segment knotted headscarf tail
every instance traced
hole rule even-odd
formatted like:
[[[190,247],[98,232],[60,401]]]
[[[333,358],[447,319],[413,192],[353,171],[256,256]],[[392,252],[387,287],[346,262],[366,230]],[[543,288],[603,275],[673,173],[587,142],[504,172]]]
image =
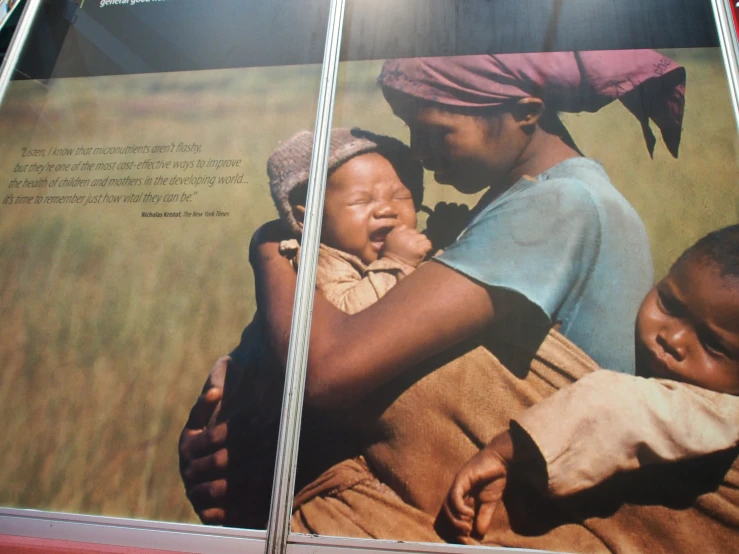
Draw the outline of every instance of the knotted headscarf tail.
[[[414,58],[386,60],[377,81],[383,87],[420,99],[446,106],[474,108],[494,107],[521,98],[533,96],[541,98],[549,109],[566,112],[594,112],[617,99],[640,121],[649,152],[652,157],[656,140],[649,124],[650,119],[659,127],[666,145],[672,155],[677,158],[682,126],[686,73],[684,68],[668,58],[652,50],[619,50],[613,51],[561,52]]]

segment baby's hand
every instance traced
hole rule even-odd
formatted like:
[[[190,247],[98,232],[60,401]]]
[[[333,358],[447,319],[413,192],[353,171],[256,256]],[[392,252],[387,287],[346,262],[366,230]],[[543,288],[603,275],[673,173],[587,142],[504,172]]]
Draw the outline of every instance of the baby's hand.
[[[395,261],[407,264],[413,267],[417,267],[424,259],[427,254],[432,248],[431,242],[426,236],[414,229],[401,224],[397,226],[387,235],[383,248],[382,255]]]
[[[496,510],[501,503],[507,477],[507,468],[512,455],[510,436],[507,432],[498,436],[466,464],[457,474],[443,507],[444,512],[456,530],[458,539],[463,543],[470,544],[473,538],[482,539],[491,527]]]

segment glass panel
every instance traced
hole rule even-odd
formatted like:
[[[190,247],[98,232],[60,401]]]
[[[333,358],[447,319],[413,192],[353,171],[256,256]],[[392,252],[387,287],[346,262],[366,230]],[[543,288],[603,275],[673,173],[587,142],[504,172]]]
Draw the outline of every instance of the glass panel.
[[[736,128],[708,1],[680,7],[662,2],[605,4],[588,2],[354,2],[348,3],[334,123],[334,152],[327,187],[312,334],[293,532],[428,542],[457,541],[561,551],[658,550],[727,549],[737,536],[726,523],[733,473],[727,473],[735,458],[733,433],[708,445],[696,436],[718,437],[729,412],[703,410],[706,394],[720,407],[735,402],[736,380],[731,354],[737,346],[737,284],[714,267],[729,267],[738,239],[719,235],[671,272],[673,262],[703,235],[737,221]],[[725,338],[724,353],[702,357],[700,337],[709,327]],[[708,377],[720,359],[727,381]],[[422,208],[419,163],[425,166]],[[643,300],[636,345],[634,323]],[[687,538],[678,527],[696,531]],[[635,374],[668,380],[636,379]],[[662,281],[659,295],[650,287]],[[632,474],[622,470],[648,466]]]
[[[291,2],[88,0],[44,3],[0,112],[2,205],[0,219],[0,306],[1,413],[5,420],[0,467],[0,505],[90,514],[191,522],[198,521],[184,494],[178,468],[177,441],[189,411],[216,360],[232,350],[257,307],[248,249],[253,232],[276,214],[266,174],[267,158],[284,137],[314,124],[328,8],[328,1]],[[249,429],[250,461],[243,463],[235,448],[238,426],[228,434],[230,483],[248,481],[248,495],[229,494],[229,524],[264,528],[269,503],[281,396],[280,364],[269,358],[260,328],[252,323],[225,374],[227,392],[246,386],[245,402],[262,401],[259,421]],[[218,417],[223,421],[240,413],[242,404],[228,396]],[[195,414],[191,436],[199,436],[210,415],[207,409]],[[221,476],[206,467],[190,479],[206,481]],[[196,503],[204,509],[210,506],[204,493],[194,490]],[[198,459],[217,448],[191,454]],[[256,386],[249,372],[259,368]]]

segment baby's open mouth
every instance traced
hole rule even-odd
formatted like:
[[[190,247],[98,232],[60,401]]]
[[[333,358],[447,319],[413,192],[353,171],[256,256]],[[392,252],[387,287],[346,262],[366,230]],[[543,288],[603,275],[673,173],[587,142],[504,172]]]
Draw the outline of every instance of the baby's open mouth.
[[[370,233],[369,237],[370,241],[375,248],[379,251],[384,244],[388,234],[394,229],[394,226],[391,225],[380,228]]]

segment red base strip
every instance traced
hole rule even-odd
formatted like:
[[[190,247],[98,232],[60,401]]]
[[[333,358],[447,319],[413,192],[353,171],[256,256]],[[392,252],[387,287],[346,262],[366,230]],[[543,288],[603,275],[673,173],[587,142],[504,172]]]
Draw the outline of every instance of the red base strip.
[[[121,546],[103,545],[71,541],[34,538],[8,535],[0,535],[0,551],[4,554],[69,554],[73,553],[86,554],[172,554],[173,551],[167,550],[140,548]]]

